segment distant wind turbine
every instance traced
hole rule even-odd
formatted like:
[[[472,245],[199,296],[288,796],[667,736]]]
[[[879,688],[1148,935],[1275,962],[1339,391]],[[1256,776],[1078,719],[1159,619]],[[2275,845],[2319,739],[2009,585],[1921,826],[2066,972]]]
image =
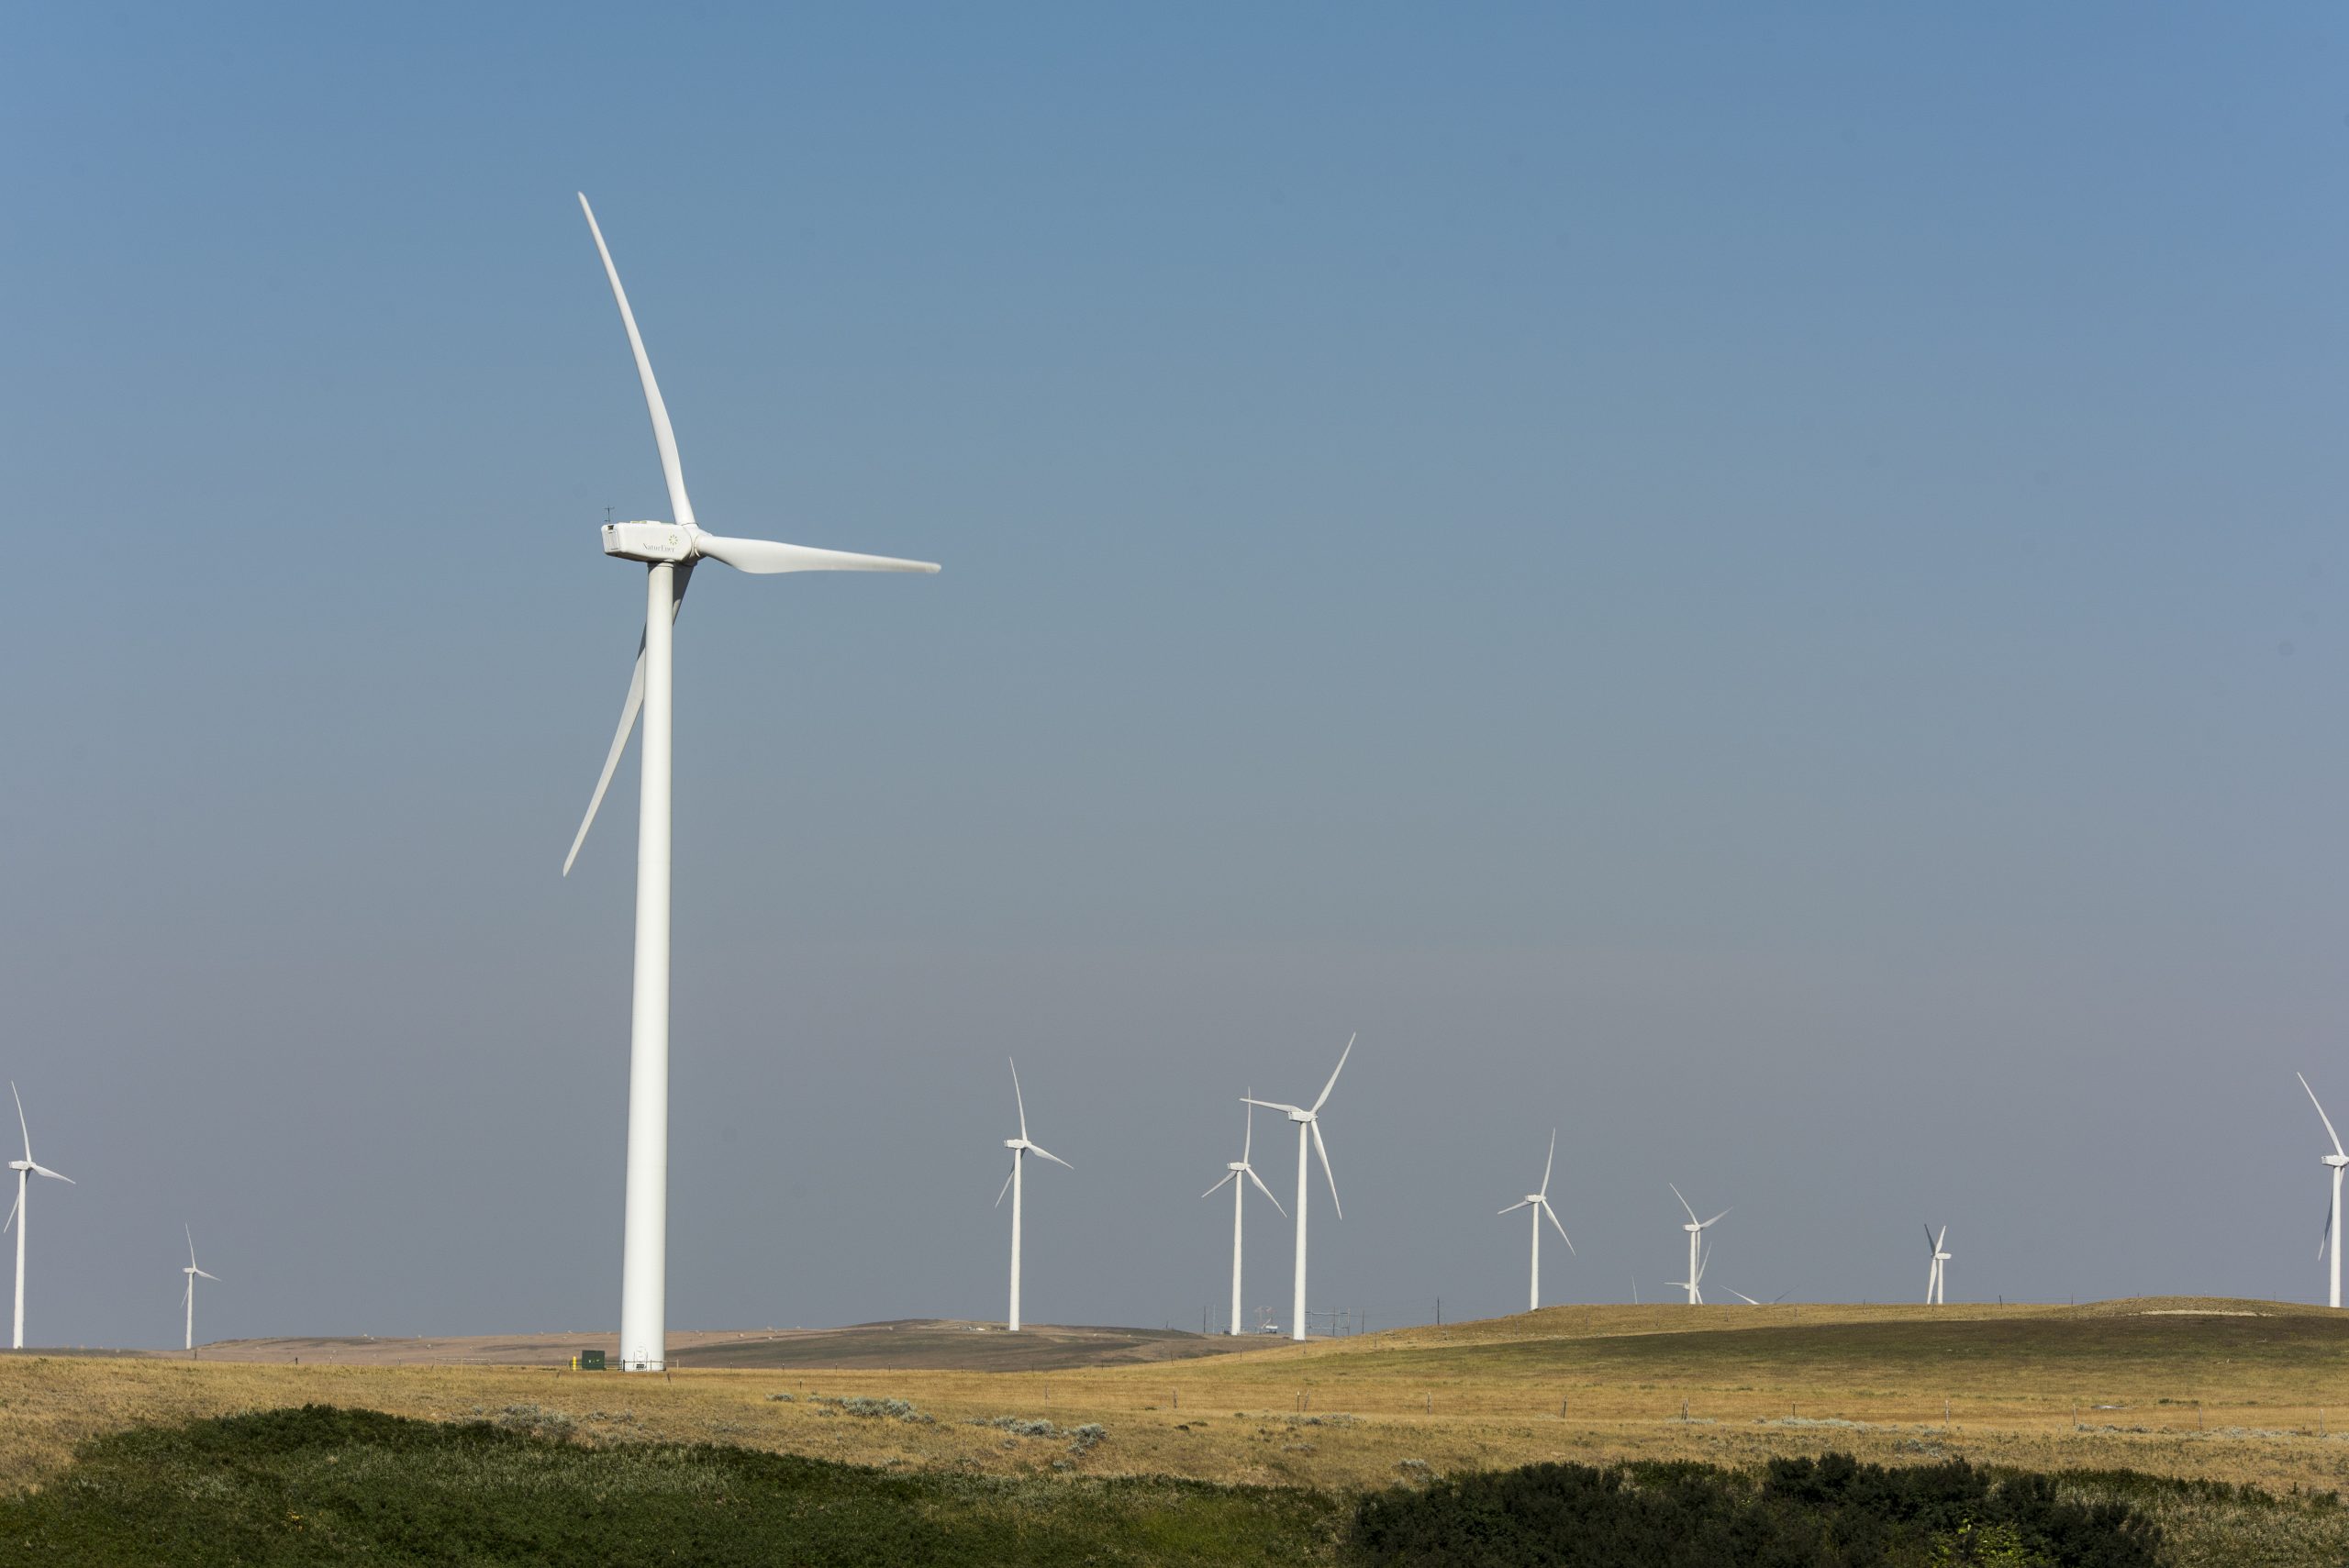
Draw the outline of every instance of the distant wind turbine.
[[[1729,1293],[1735,1296],[1742,1301],[1751,1306],[1758,1307],[1766,1304],[1755,1298],[1733,1289]],[[1773,1298],[1769,1305],[1776,1305],[1783,1302],[1791,1292],[1781,1292],[1779,1296]]]
[[[1925,1299],[1926,1305],[1945,1305],[1945,1263],[1954,1256],[1943,1249],[1948,1227],[1944,1224],[1937,1237],[1930,1224],[1924,1227],[1929,1244],[1930,1264],[1928,1287]]]
[[[1531,1237],[1530,1312],[1540,1308],[1540,1223],[1545,1216],[1573,1253],[1573,1246],[1546,1195],[1554,1161],[1556,1133],[1553,1129],[1540,1189],[1497,1213],[1503,1215],[1522,1208],[1531,1208]]]
[[[1240,1184],[1243,1174],[1286,1218],[1286,1212],[1252,1168],[1249,1159],[1252,1146],[1252,1102],[1249,1103],[1244,1128],[1242,1159],[1227,1164],[1228,1174],[1201,1195],[1209,1196],[1228,1184],[1234,1186],[1234,1218],[1230,1335],[1241,1335],[1242,1263],[1242,1212],[1244,1193]]]
[[[1308,1190],[1308,1136],[1321,1163],[1330,1191],[1333,1208],[1341,1220],[1342,1213],[1318,1119],[1349,1056],[1356,1037],[1352,1035],[1328,1083],[1310,1108],[1245,1097],[1245,1103],[1283,1111],[1298,1128],[1297,1188],[1298,1213],[1295,1218],[1296,1238],[1292,1340],[1302,1341],[1308,1338],[1306,1318]]]
[[[219,1279],[196,1266],[196,1259],[192,1239],[192,1230],[184,1225],[184,1230],[186,1230],[191,1262],[182,1271],[186,1277],[185,1307],[185,1337],[184,1349],[193,1351],[193,1296],[195,1279],[199,1277],[219,1283]]]
[[[0,1230],[12,1223],[16,1229],[16,1263],[12,1348],[24,1348],[24,1317],[28,1178],[32,1173],[74,1184],[71,1179],[35,1162],[30,1153],[28,1128],[26,1123],[20,1095],[12,1081],[10,1089],[18,1113],[25,1151],[22,1160],[9,1162],[9,1168],[17,1173],[17,1195],[6,1221],[0,1221]]]
[[[1698,1220],[1693,1208],[1674,1184],[1667,1183],[1688,1215],[1688,1221],[1681,1228],[1687,1233],[1689,1251],[1688,1278],[1685,1281],[1669,1283],[1684,1286],[1687,1293],[1687,1305],[1702,1304],[1700,1285],[1704,1262],[1700,1254],[1700,1243],[1703,1232],[1731,1211],[1724,1210],[1703,1221]]]
[[[2329,1306],[2336,1309],[2342,1306],[2341,1215],[2344,1167],[2349,1169],[2349,1152],[2345,1152],[2329,1118],[2302,1073],[2297,1075],[2317,1109],[2333,1146],[2333,1153],[2321,1157],[2321,1162],[2331,1169],[2331,1196],[2326,1222],[2321,1236],[2319,1257],[2330,1254]]]
[[[591,208],[583,194],[579,199],[625,328],[650,416],[673,515],[670,520],[606,523],[601,538],[605,554],[648,567],[647,609],[636,662],[616,734],[563,869],[569,873],[642,710],[629,1105],[622,1241],[620,1366],[658,1372],[665,1366],[665,1287],[670,1067],[674,625],[696,563],[711,559],[750,574],[825,571],[937,573],[935,563],[821,550],[763,539],[722,537],[699,530],[688,498],[674,433],[629,301]],[[738,844],[753,824],[723,821],[713,825]]]
[[[1008,1191],[1012,1200],[1012,1218],[1008,1330],[1016,1332],[1021,1329],[1021,1259],[1023,1172],[1024,1157],[1030,1152],[1073,1170],[1072,1164],[1029,1140],[1023,1099],[1014,1061],[1011,1065],[1019,1125],[1019,1136],[1004,1143],[1014,1151],[1014,1164],[996,1204],[999,1208]]]

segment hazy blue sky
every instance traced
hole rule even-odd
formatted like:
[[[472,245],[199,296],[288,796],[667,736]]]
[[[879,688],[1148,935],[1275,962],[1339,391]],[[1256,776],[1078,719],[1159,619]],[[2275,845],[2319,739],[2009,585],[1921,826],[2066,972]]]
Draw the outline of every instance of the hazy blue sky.
[[[1559,1128],[1557,1300],[1655,1296],[1684,1262],[1668,1179],[1724,1221],[1708,1284],[1810,1298],[1918,1296],[1924,1220],[1951,1223],[1951,1297],[2318,1293],[2322,1137],[2292,1071],[2349,1107],[2349,563],[2340,544],[2349,482],[2349,25],[2334,6],[1300,7],[136,8],[20,7],[0,72],[4,490],[19,553],[0,639],[0,1071],[24,1088],[39,1157],[80,1180],[35,1194],[32,1339],[161,1344],[177,1335],[183,1221],[214,1273],[200,1333],[487,1331],[616,1324],[635,759],[571,879],[557,874],[624,688],[642,583],[598,552],[597,524],[666,509],[627,348],[572,192],[595,199],[664,382],[704,525],[946,562],[937,579],[699,577],[681,636],[671,1322],[683,1329],[1001,1311],[1008,1051],[1019,1053],[1036,1136],[1078,1166],[1030,1183],[1027,1308],[1037,1320],[1191,1323],[1225,1292],[1229,1207],[1197,1198],[1235,1150],[1241,1091],[1309,1095],[1359,1029],[1328,1123],[1346,1218],[1316,1211],[1314,1301],[1394,1321],[1521,1302],[1524,1193]],[[1256,1210],[1249,1300],[1286,1307],[1287,1227]],[[1259,1165],[1286,1195],[1289,1146],[1263,1137]]]

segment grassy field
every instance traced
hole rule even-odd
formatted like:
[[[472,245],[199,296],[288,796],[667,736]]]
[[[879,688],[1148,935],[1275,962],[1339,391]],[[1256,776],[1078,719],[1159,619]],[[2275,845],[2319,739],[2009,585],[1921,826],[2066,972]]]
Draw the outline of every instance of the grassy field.
[[[0,1560],[75,1568],[166,1563],[177,1568],[331,1563],[599,1565],[674,1562],[702,1568],[818,1562],[848,1568],[899,1568],[907,1564],[1057,1564],[1276,1565],[1330,1562],[1342,1504],[1310,1491],[1226,1488],[1174,1479],[1039,1481],[885,1472],[723,1446],[582,1445],[530,1422],[442,1424],[316,1407],[119,1433],[91,1444],[68,1485],[0,1502]]]
[[[1549,1461],[1697,1460],[1732,1466],[1832,1449],[1888,1464],[1954,1457],[2040,1472],[2120,1470],[2254,1485],[2284,1498],[2349,1488],[2349,1317],[2277,1303],[2153,1299],[2074,1307],[1563,1307],[1486,1322],[1242,1351],[1205,1359],[1027,1372],[828,1365],[747,1370],[697,1368],[665,1377],[482,1366],[328,1366],[0,1356],[0,1489],[35,1488],[61,1473],[77,1443],[129,1427],[320,1402],[448,1421],[541,1412],[595,1446],[705,1441],[910,1472],[1030,1480],[1151,1476],[1344,1493],[1421,1476]],[[2182,1493],[2163,1501],[2188,1524],[2212,1505]],[[1047,1422],[1052,1437],[986,1424],[1000,1418]],[[1100,1426],[1102,1440],[1072,1454],[1067,1432]],[[903,1400],[907,1413],[840,1400]],[[2332,1524],[2300,1520],[2328,1542]]]

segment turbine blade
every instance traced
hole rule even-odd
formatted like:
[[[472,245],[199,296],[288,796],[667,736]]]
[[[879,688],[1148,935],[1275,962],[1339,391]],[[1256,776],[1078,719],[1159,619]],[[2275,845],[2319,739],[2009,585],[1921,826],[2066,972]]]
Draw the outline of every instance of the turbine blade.
[[[1252,1106],[1257,1106],[1289,1112],[1302,1113],[1303,1107],[1280,1103],[1243,1097],[1242,1103]]]
[[[1024,1095],[1021,1093],[1016,1069],[1016,1062],[1008,1057],[1014,1079],[1016,1101],[1019,1108],[1019,1136],[1024,1140],[1029,1135],[1024,1115]]]
[[[645,676],[644,646],[640,633],[640,647],[624,702],[619,723],[586,810],[563,864],[563,876],[571,870],[589,831],[631,736],[643,701]],[[673,623],[679,612],[692,573],[693,562],[687,561],[675,568]]]
[[[1331,1195],[1332,1204],[1339,1218],[1342,1220],[1342,1210],[1334,1184],[1334,1177],[1318,1120],[1307,1124],[1310,1129],[1312,1143],[1323,1167]]]
[[[1554,1209],[1544,1198],[1540,1207],[1569,1250],[1570,1255],[1575,1252],[1573,1243],[1555,1215]]]
[[[25,1159],[29,1163],[32,1159],[29,1148],[28,1128],[26,1123],[20,1096],[12,1080],[10,1087],[19,1118],[25,1151]]]
[[[1556,1132],[1553,1128],[1549,1154],[1545,1161],[1544,1172],[1539,1191],[1545,1196],[1553,1166],[1556,1138]]]
[[[1252,1146],[1252,1115],[1253,1102],[1243,1099],[1243,1104],[1249,1105],[1251,1108],[1244,1113],[1245,1120],[1243,1137],[1243,1155],[1241,1163],[1245,1165],[1250,1162]],[[1252,1093],[1252,1087],[1248,1092]]]
[[[1317,1113],[1326,1104],[1350,1054],[1357,1035],[1350,1035],[1349,1040],[1330,1078],[1310,1109]]]
[[[1933,1240],[1932,1230],[1930,1222],[1924,1224],[1924,1232],[1928,1239],[1929,1251],[1937,1251],[1936,1245]]]
[[[1004,1197],[1008,1192],[1013,1177],[1017,1173],[1019,1162],[1019,1154],[1016,1151],[1012,1173],[1008,1173],[994,1206],[999,1207]]]
[[[2349,1150],[2344,1151],[2337,1133],[2303,1074],[2296,1073],[2319,1113],[2333,1143],[2337,1154],[2349,1153]]]
[[[937,573],[941,568],[934,562],[828,550],[767,540],[722,537],[699,532],[695,539],[700,553],[748,573],[765,574],[811,571],[841,571]]]
[[[32,1167],[34,1173],[65,1182],[69,1184],[76,1184],[72,1179],[52,1170],[37,1164]]]
[[[2323,1259],[2329,1240],[2330,1233],[2333,1217],[2333,1204],[2329,1196],[2327,1215],[2320,1229],[2320,1240],[2316,1255],[2319,1262]]]
[[[687,495],[673,427],[620,279],[587,199],[581,192],[579,198],[625,326],[644,393],[675,521],[685,528],[695,528],[695,518]]]
[[[1732,1210],[1723,1210],[1700,1224],[1699,1229],[1705,1229],[1715,1223]]]
[[[1762,1305],[1758,1300],[1732,1288],[1730,1293],[1749,1305],[1757,1306]]]
[[[192,1268],[197,1262],[192,1240],[192,1229],[184,1221],[184,1232],[187,1238]]]
[[[1675,1184],[1668,1183],[1668,1185],[1674,1193],[1676,1199],[1682,1203],[1684,1210],[1687,1212],[1690,1222],[1695,1223],[1697,1218],[1692,1207],[1690,1207],[1683,1195],[1681,1195]]]
[[[1939,1254],[1943,1251],[1948,1226],[1943,1224],[1934,1240],[1934,1251]]]
[[[1276,1211],[1286,1218],[1286,1210],[1273,1193],[1254,1172],[1252,1165],[1247,1172],[1250,1180],[1267,1199],[1275,1204]]]
[[[4,1232],[11,1226],[23,1201],[23,1190],[21,1183],[17,1198],[12,1204],[6,1220],[0,1223],[0,1232]]]
[[[1030,1147],[1031,1151],[1042,1158],[1062,1164],[1065,1168],[1074,1169],[1073,1164],[1038,1145],[1030,1143]]]
[[[1201,1195],[1203,1198],[1213,1195],[1223,1186],[1233,1183],[1239,1180],[1241,1173],[1233,1170]]]
[[[1497,1215],[1505,1215],[1530,1207],[1531,1200],[1522,1200],[1501,1210],[1496,1211]]]
[[[196,1276],[214,1281],[216,1283],[222,1283],[218,1276],[213,1275],[206,1272],[197,1268],[195,1272]]]

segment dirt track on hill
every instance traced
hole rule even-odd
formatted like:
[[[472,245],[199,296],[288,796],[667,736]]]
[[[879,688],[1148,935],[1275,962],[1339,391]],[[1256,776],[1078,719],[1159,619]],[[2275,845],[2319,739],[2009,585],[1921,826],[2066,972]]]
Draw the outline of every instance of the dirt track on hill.
[[[829,1329],[672,1332],[668,1339],[670,1363],[675,1369],[891,1368],[950,1371],[1038,1372],[1191,1359],[1262,1347],[1262,1340],[1249,1337],[1204,1336],[1179,1330],[1031,1324],[1015,1336],[996,1325],[951,1320],[914,1319]],[[610,1332],[562,1332],[444,1338],[300,1337],[221,1341],[199,1346],[193,1358],[179,1351],[117,1352],[173,1360],[336,1366],[451,1365],[565,1366],[582,1351],[601,1350],[617,1362],[618,1337]],[[24,1351],[86,1355],[93,1351]]]

